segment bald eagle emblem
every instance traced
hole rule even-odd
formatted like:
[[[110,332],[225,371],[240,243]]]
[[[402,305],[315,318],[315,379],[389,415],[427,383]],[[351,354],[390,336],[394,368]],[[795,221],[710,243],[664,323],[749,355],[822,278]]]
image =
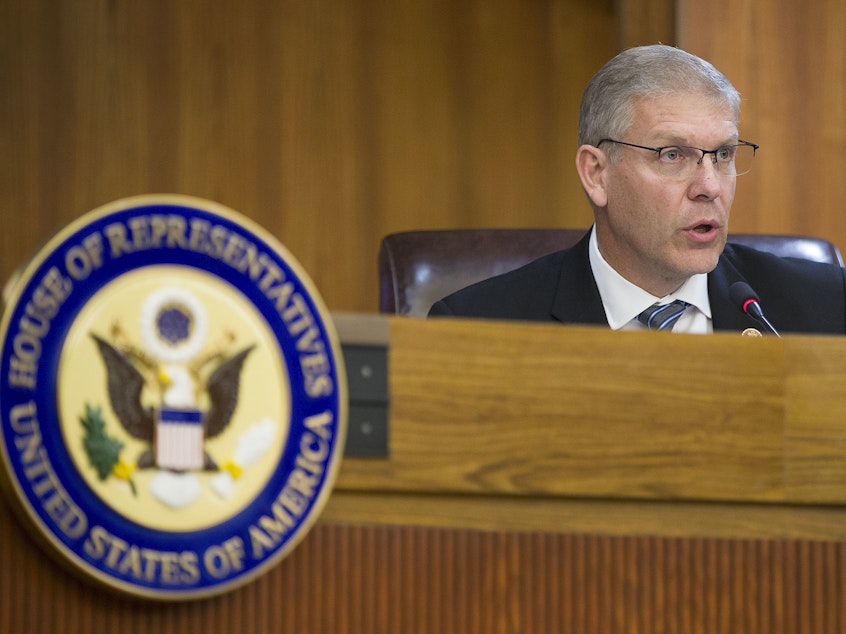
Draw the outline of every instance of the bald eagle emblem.
[[[112,408],[124,430],[133,438],[149,443],[150,447],[138,457],[136,465],[139,469],[156,467],[176,471],[206,470],[213,471],[218,469],[217,463],[204,449],[204,439],[216,438],[229,424],[238,401],[241,371],[252,345],[223,360],[214,368],[202,386],[201,372],[177,365],[166,365],[159,368],[144,355],[132,350],[122,351],[97,335],[92,333],[107,370],[107,391]],[[149,387],[161,394],[161,406],[144,405],[142,394]],[[199,409],[197,387],[205,392],[208,404],[207,409]],[[151,387],[144,373],[155,375],[155,382]]]
[[[106,433],[104,420],[99,409],[90,407],[81,421],[86,430],[86,451],[102,480],[112,475],[128,481],[132,492],[137,492],[132,477],[136,469],[157,469],[149,488],[156,499],[173,508],[183,508],[198,498],[200,483],[192,474],[199,472],[218,472],[209,484],[220,497],[228,498],[240,469],[253,461],[264,451],[275,432],[271,422],[263,421],[242,434],[239,443],[248,448],[236,451],[235,462],[227,459],[221,467],[206,449],[206,441],[218,437],[230,425],[238,403],[242,370],[255,345],[248,345],[233,353],[227,352],[236,337],[228,332],[223,343],[206,352],[207,322],[204,306],[185,288],[166,287],[151,294],[145,302],[140,315],[140,334],[144,346],[132,345],[119,323],[112,325],[110,340],[93,332],[89,333],[95,343],[106,370],[106,390],[111,408],[126,434],[147,447],[135,458],[121,459],[123,444]]]

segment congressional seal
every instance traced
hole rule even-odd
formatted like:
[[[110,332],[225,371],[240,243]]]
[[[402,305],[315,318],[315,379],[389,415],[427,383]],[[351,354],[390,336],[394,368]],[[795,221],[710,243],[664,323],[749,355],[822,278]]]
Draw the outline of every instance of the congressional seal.
[[[0,330],[2,353],[0,457],[5,488],[25,523],[55,557],[89,580],[140,598],[175,600],[211,596],[244,584],[279,562],[303,539],[326,503],[338,471],[346,436],[347,414],[346,380],[337,333],[313,284],[291,254],[273,237],[237,212],[211,202],[183,196],[140,196],[110,203],[77,219],[49,240],[7,286]]]

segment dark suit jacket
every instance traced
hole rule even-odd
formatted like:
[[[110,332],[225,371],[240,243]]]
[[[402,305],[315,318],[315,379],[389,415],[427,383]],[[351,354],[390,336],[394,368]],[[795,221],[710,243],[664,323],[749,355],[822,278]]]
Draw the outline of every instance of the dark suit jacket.
[[[748,327],[762,328],[729,299],[729,288],[735,281],[746,281],[757,293],[765,315],[779,332],[846,334],[846,276],[842,267],[791,258],[782,258],[740,245],[727,244],[714,270],[707,276],[714,331],[741,331]],[[580,242],[568,249],[545,256],[514,271],[480,282],[442,299],[433,306],[429,314],[469,317],[607,325],[607,320],[589,262],[589,233]]]

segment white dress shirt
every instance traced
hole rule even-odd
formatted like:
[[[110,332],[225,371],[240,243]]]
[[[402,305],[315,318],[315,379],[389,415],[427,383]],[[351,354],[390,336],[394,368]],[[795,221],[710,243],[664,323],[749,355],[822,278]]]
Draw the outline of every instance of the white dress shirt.
[[[679,299],[691,304],[672,329],[677,333],[706,334],[713,332],[710,303],[708,295],[707,274],[697,274],[692,276],[676,291],[664,297],[656,297],[625,279],[608,264],[599,252],[595,229],[591,231],[589,250],[591,267],[611,330],[642,330],[648,328],[636,319],[642,311],[656,303],[664,304]]]

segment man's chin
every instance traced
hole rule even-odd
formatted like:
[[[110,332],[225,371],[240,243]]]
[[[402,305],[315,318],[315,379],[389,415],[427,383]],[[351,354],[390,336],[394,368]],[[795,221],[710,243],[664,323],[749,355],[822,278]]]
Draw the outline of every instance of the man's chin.
[[[689,276],[697,274],[708,274],[716,268],[719,258],[719,253],[715,256],[703,257],[703,254],[699,254],[695,259],[695,261],[688,263]]]
[[[689,250],[683,255],[679,264],[679,271],[686,273],[688,277],[695,274],[707,274],[714,270],[718,262],[724,246],[715,244],[706,249],[701,248]]]

